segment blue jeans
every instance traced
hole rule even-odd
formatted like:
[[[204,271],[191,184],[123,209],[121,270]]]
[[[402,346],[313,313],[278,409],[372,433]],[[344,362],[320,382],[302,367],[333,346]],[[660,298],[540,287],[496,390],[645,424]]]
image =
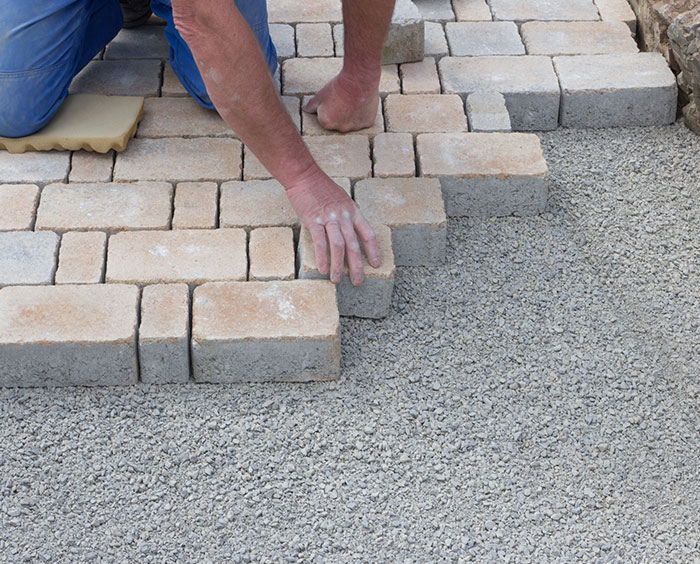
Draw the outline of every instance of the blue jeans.
[[[21,137],[36,132],[50,121],[67,95],[72,78],[121,30],[123,20],[118,0],[0,0],[0,136]],[[174,71],[186,89],[199,103],[208,108],[213,106],[189,48],[175,28],[169,0],[151,0],[153,12],[167,21],[165,33],[170,45],[170,60]],[[277,58],[275,49],[269,35],[265,0],[233,0],[257,37],[272,73],[277,69]]]

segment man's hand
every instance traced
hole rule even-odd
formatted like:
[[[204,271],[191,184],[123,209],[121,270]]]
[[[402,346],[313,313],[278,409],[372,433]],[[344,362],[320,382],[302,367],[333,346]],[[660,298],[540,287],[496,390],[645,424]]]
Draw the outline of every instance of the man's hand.
[[[376,268],[381,264],[375,234],[355,203],[344,190],[318,169],[315,172],[287,189],[286,193],[293,207],[304,224],[309,230],[313,240],[318,268],[322,275],[329,272],[328,255],[328,248],[330,244],[330,278],[335,283],[342,281],[346,254],[351,283],[357,286],[363,282],[363,264],[358,236],[370,265]]]

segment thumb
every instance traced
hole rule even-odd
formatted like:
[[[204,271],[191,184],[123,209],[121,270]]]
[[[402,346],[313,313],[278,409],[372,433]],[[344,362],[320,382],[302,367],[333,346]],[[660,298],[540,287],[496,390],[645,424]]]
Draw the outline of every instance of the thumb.
[[[302,108],[304,112],[313,114],[317,112],[318,108],[321,104],[322,100],[321,100],[319,95],[317,94],[305,103]]]

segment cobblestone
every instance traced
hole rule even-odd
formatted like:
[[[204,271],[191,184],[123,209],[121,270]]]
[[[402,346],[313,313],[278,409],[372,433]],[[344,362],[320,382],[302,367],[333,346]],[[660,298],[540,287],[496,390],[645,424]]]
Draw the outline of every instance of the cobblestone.
[[[441,88],[435,58],[431,57],[425,57],[422,61],[418,62],[401,64],[399,68],[401,83],[401,90],[403,94],[440,94]]]
[[[129,60],[111,61],[93,60],[74,78],[69,89],[69,93],[89,93],[109,95],[126,95],[150,97],[158,96],[160,88],[161,62],[157,60]]]
[[[37,183],[62,182],[66,180],[70,167],[70,152],[27,152],[19,154],[12,154],[6,151],[0,150],[0,183]]]
[[[450,21],[456,19],[452,8],[452,4],[450,0],[413,0],[420,11],[424,19],[430,21]]]
[[[55,284],[75,284],[100,283],[103,279],[107,238],[105,232],[70,232],[64,233],[61,239],[57,271],[55,277]]]
[[[163,97],[185,97],[190,96],[175,74],[169,62],[165,62],[163,74],[163,83],[161,91]]]
[[[178,184],[175,191],[174,210],[172,224],[172,229],[204,229],[216,227],[218,214],[218,187],[216,183],[210,182],[184,182]]]
[[[294,238],[292,229],[288,227],[266,227],[253,229],[250,233],[249,244],[250,267],[249,280],[254,281],[283,280],[294,280],[295,268]]]
[[[56,257],[58,248],[59,238],[56,233],[48,232],[15,231],[0,232],[0,286],[46,284],[52,284],[56,267]]]
[[[289,24],[311,22],[340,22],[342,19],[341,2],[337,0],[316,0],[312,2],[300,2],[297,0],[276,0],[268,5],[268,20],[272,23],[285,23]]]
[[[428,56],[440,57],[448,55],[449,53],[447,41],[444,29],[442,24],[437,22],[424,22],[425,32],[425,55]]]
[[[283,62],[283,94],[288,95],[301,95],[314,94],[338,74],[342,67],[342,57],[309,57],[305,58],[290,59]],[[383,65],[379,88],[382,94],[398,92],[400,88],[397,65]]]
[[[7,185],[0,185],[0,218],[0,231],[25,230],[31,230],[34,223],[36,206],[39,198],[39,187],[33,184],[9,184]]]
[[[107,46],[103,57],[105,60],[116,59],[167,59],[169,54],[169,44],[164,34],[164,28],[160,26],[145,25],[135,29],[122,29],[112,41]]]
[[[596,6],[603,21],[620,21],[625,23],[634,35],[636,33],[637,23],[637,18],[628,0],[594,0]]]
[[[592,0],[490,0],[490,6],[496,20],[524,21],[535,20],[547,21],[554,20],[568,21],[573,20],[599,20],[599,14]]]
[[[381,178],[388,177],[411,177],[415,176],[415,156],[413,142],[413,136],[409,133],[382,133],[375,137],[373,143],[373,176]]]
[[[453,6],[457,21],[492,21],[492,15],[489,7],[485,0],[453,0]]]
[[[164,97],[162,98],[146,98],[144,105],[144,115],[137,131],[137,137],[144,138],[183,137],[187,138],[196,137],[235,137],[235,135],[217,112],[202,107],[194,98]]]
[[[527,22],[522,25],[522,35],[529,54],[534,55],[585,55],[634,53],[639,52],[636,43],[632,37],[628,26],[621,22]]]
[[[334,45],[331,25],[327,23],[301,23],[296,26],[296,34],[297,52],[299,57],[334,57]]]
[[[515,23],[511,22],[448,22],[445,28],[451,56],[517,55],[525,55],[525,48]]]
[[[110,182],[112,177],[115,155],[113,151],[106,153],[99,153],[80,150],[73,152],[71,159],[71,166],[68,178],[69,182]]]
[[[395,4],[392,19],[388,31],[383,51],[382,62],[386,64],[420,61],[424,54],[424,23],[420,12],[411,0],[397,0]]]
[[[433,132],[467,131],[467,121],[462,100],[458,95],[436,95],[432,94],[416,95],[407,95],[393,94],[386,97],[385,104],[387,132],[408,132],[412,133]]]
[[[275,46],[279,60],[294,57],[296,56],[295,28],[290,25],[286,24],[269,24],[270,36]]]
[[[470,131],[479,132],[507,132],[511,131],[511,125],[510,118],[503,95],[497,92],[491,91],[477,91],[468,95],[466,102],[466,108]]]

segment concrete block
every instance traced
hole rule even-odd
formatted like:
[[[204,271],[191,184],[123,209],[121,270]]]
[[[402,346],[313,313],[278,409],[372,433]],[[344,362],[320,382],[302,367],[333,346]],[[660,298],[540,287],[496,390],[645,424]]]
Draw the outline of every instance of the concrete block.
[[[401,80],[401,90],[403,94],[440,94],[441,89],[436,62],[434,57],[425,57],[421,62],[405,63],[400,65],[399,69]]]
[[[485,56],[481,57],[445,57],[438,62],[444,92],[463,94],[467,95],[480,90],[489,90],[504,94],[513,129],[521,131],[536,130],[555,130],[558,124],[560,99],[560,86],[550,58],[542,56]]]
[[[117,95],[154,97],[159,95],[161,68],[161,60],[125,60],[113,61],[93,60],[74,78],[69,89],[69,93],[88,93],[108,95]]]
[[[429,22],[424,22],[425,34],[425,47],[424,51],[426,56],[432,56],[438,58],[449,54],[448,46],[444,28],[442,23],[436,22]]]
[[[287,60],[282,63],[283,77],[282,92],[286,95],[301,95],[314,94],[322,88],[340,72],[343,64],[342,56],[337,57],[297,58]],[[383,65],[379,88],[381,94],[400,92],[400,85],[397,65]]]
[[[413,142],[413,136],[409,133],[384,133],[376,136],[373,143],[373,176],[381,178],[392,177],[415,177],[415,156]]]
[[[396,0],[395,7],[384,47],[382,59],[383,64],[388,64],[421,61],[424,55],[424,28],[423,19],[419,10],[411,0]]]
[[[0,150],[0,183],[33,183],[66,182],[70,168],[70,152],[63,151],[35,152],[31,151],[19,154],[12,154],[6,151]]]
[[[8,184],[6,185],[0,185],[0,209],[2,212],[0,215],[0,231],[31,230],[34,223],[36,209],[39,196],[39,187],[33,184]]]
[[[245,281],[247,277],[247,244],[245,231],[241,229],[209,229],[203,230],[145,231],[121,232],[110,237],[107,257],[106,282],[144,284],[177,283],[200,284],[211,281]]]
[[[210,229],[216,227],[218,212],[218,187],[216,183],[210,182],[203,182],[195,183],[185,182],[178,184],[175,191],[174,210],[172,225],[172,229]]]
[[[521,22],[530,20],[551,21],[569,21],[600,20],[599,14],[592,0],[488,0],[495,20],[504,20]]]
[[[163,182],[120,184],[116,183],[100,184],[50,184],[44,188],[37,213],[36,229],[47,229],[60,232],[79,230],[95,230],[116,231],[136,229],[168,229],[170,225],[172,191],[172,185]]]
[[[295,29],[291,25],[285,24],[270,24],[269,27],[270,36],[276,49],[278,58],[280,61],[288,58],[296,57]]]
[[[169,62],[166,61],[164,66],[163,77],[163,84],[161,90],[162,97],[188,97],[189,94],[175,74]]]
[[[290,227],[266,227],[253,229],[250,233],[249,244],[249,255],[250,261],[249,280],[254,281],[285,280],[293,280],[295,271],[294,233]]]
[[[160,98],[147,98],[144,103],[144,114],[137,131],[137,138],[152,138],[175,137],[191,138],[198,137],[237,137],[234,133],[215,110],[210,110],[203,107],[193,98],[167,97]]]
[[[395,266],[392,248],[391,229],[385,225],[373,224],[382,261],[380,267],[374,268],[367,263],[366,258],[363,253],[364,281],[361,286],[353,286],[348,276],[347,262],[345,266],[345,274],[341,282],[337,286],[337,302],[340,315],[376,319],[385,317],[389,314],[394,283]],[[328,279],[329,275],[322,275],[318,269],[312,237],[307,229],[303,228],[300,234],[297,257],[297,270],[299,279]]]
[[[457,22],[458,21],[492,21],[492,15],[489,7],[485,0],[453,0],[453,6]]]
[[[489,22],[448,22],[445,26],[446,33],[451,55],[456,56],[520,55],[525,55],[525,49],[515,22]]]
[[[342,6],[340,0],[315,0],[312,2],[301,2],[298,0],[276,0],[268,4],[268,21],[271,23],[284,23],[288,24],[312,22],[338,22],[342,21]]]
[[[560,57],[554,57],[554,63],[560,79],[562,92],[561,115],[561,124],[566,127],[604,127],[666,125],[675,122],[677,102],[677,87],[675,77],[660,53],[627,54]]]
[[[451,0],[413,0],[423,17],[427,21],[451,21],[455,20],[455,15],[452,6]]]
[[[451,134],[425,134],[417,136],[417,146],[421,176],[440,179],[448,216],[475,216],[479,217],[536,215],[544,211],[547,200],[547,167],[538,136],[531,134],[508,133],[455,133]]]
[[[394,94],[387,96],[385,102],[385,108],[387,132],[408,132],[413,133],[434,132],[467,131],[467,121],[462,100],[459,95],[439,94],[407,95]]]
[[[104,60],[119,59],[167,59],[169,55],[169,44],[165,36],[163,27],[159,25],[146,25],[138,28],[128,29],[122,29],[112,41],[107,45],[104,55]]]
[[[13,231],[9,232],[0,232],[0,286],[46,284],[52,284],[56,267],[56,258],[59,241],[58,234],[50,232]]]
[[[73,284],[100,283],[103,279],[105,260],[105,253],[107,238],[105,232],[69,232],[62,235],[59,254],[58,267],[55,277],[55,284]]]
[[[297,52],[299,57],[334,57],[334,45],[331,25],[328,23],[301,23],[296,26],[296,34]]]
[[[115,156],[114,151],[110,151],[107,153],[99,153],[80,150],[73,152],[71,160],[71,165],[69,177],[69,182],[73,183],[78,182],[110,182],[112,177],[114,160]]]
[[[629,28],[633,35],[636,35],[637,21],[636,16],[628,0],[594,0],[596,6],[603,21],[619,21],[625,23]]]
[[[193,306],[192,359],[194,377],[197,382],[299,382],[338,379],[340,371],[339,319],[334,286],[330,281],[310,280],[285,281],[205,284],[195,289]]]
[[[466,107],[470,130],[474,132],[511,132],[511,127],[510,117],[506,105],[504,96],[498,92],[490,91],[477,91],[467,95]]]
[[[632,37],[628,26],[621,22],[527,22],[522,25],[522,35],[529,54],[554,56],[559,55],[584,55],[634,53],[638,52],[637,44]]]
[[[138,288],[133,286],[96,284],[75,286],[21,286],[0,289],[0,386],[128,385],[136,383],[138,375],[136,340],[138,301]]]
[[[392,245],[396,266],[432,266],[444,263],[446,256],[446,236],[447,220],[439,181],[435,179],[417,178],[400,179],[396,178],[386,179],[373,178],[358,182],[355,186],[355,199],[366,219],[371,222],[387,225],[392,231]]]
[[[190,371],[190,328],[189,289],[186,284],[159,284],[147,286],[143,289],[141,303],[141,317],[138,344],[141,382],[152,384],[181,383],[189,381]]]

